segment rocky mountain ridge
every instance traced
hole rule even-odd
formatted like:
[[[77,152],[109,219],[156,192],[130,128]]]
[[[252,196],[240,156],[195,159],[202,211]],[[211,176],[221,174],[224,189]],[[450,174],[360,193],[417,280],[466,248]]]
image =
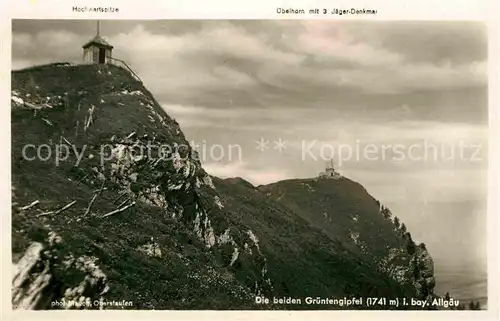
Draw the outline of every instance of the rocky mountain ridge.
[[[188,144],[177,122],[166,114],[150,92],[124,69],[109,65],[74,65],[62,63],[30,68],[12,73],[12,212],[13,260],[17,269],[13,281],[13,305],[17,308],[42,309],[79,308],[192,309],[335,309],[339,306],[257,304],[254,297],[366,297],[370,296],[432,298],[434,285],[432,259],[424,246],[414,244],[409,233],[396,226],[391,215],[358,184],[344,178],[333,180],[294,180],[256,187],[241,179],[218,179],[205,173],[194,149]],[[358,308],[395,308],[386,306]],[[44,157],[35,154],[44,151]]]

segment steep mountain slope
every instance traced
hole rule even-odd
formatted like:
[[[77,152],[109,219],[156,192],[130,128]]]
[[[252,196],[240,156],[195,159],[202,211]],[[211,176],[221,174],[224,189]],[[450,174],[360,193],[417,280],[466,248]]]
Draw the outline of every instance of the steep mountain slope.
[[[273,282],[275,292],[285,296],[297,297],[316,296],[332,296],[337,297],[353,295],[366,297],[371,296],[385,297],[390,296],[402,296],[411,294],[411,288],[400,287],[398,283],[386,277],[381,277],[375,266],[368,262],[336,240],[332,240],[319,230],[313,227],[305,220],[298,217],[296,213],[274,201],[242,179],[234,179],[222,180],[216,179],[214,183],[227,212],[227,219],[233,224],[242,224],[254,231],[258,231],[260,250],[266,258],[268,275]]]
[[[174,309],[290,309],[347,308],[336,305],[255,305],[255,296],[303,298],[307,296],[338,297],[348,296],[427,297],[433,288],[429,286],[422,292],[422,284],[431,284],[429,273],[432,260],[419,246],[408,252],[408,243],[391,223],[381,218],[374,201],[354,182],[339,184],[333,181],[295,181],[257,188],[240,179],[222,180],[210,177],[203,169],[195,151],[188,144],[177,122],[167,115],[146,88],[123,69],[108,65],[72,65],[63,63],[31,68],[12,73],[12,221],[13,259],[16,269],[13,285],[13,305],[18,308],[91,308]],[[393,308],[385,305],[370,308]]]
[[[259,186],[259,190],[284,206],[289,208],[311,224],[322,231],[330,238],[340,243],[362,257],[365,261],[369,262],[379,270],[386,273],[401,284],[406,284],[416,289],[415,296],[421,298],[432,296],[435,283],[433,262],[423,243],[418,246],[412,241],[410,233],[394,224],[392,213],[371,196],[367,192],[361,185],[344,177],[337,179],[286,180],[265,186]]]

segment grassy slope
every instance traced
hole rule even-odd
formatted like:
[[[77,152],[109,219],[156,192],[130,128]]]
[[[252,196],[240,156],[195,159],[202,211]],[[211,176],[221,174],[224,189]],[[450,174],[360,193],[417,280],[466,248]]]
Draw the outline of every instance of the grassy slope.
[[[264,186],[258,186],[261,191],[284,206],[292,209],[311,224],[320,229],[331,238],[340,242],[346,246],[361,254],[362,252],[359,247],[355,246],[351,238],[351,233],[359,233],[359,242],[370,256],[385,256],[389,248],[397,247],[403,244],[402,238],[395,232],[395,228],[391,221],[387,220],[381,215],[378,203],[361,185],[346,178],[335,180],[324,179],[320,180],[313,179],[305,180],[287,180]]]

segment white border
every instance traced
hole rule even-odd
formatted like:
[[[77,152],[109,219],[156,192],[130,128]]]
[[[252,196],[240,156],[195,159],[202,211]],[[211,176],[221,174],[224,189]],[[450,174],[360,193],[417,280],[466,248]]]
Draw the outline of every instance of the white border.
[[[375,17],[349,16],[342,16],[341,19],[420,20],[485,20],[487,16],[495,6],[493,1],[483,0],[454,0],[453,2],[439,3],[433,0],[425,0],[406,2],[391,0],[338,0],[334,2],[326,0],[255,0],[251,1],[213,0],[208,3],[200,0],[184,0],[180,1],[168,0],[160,1],[144,0],[139,3],[132,0],[109,0],[104,3],[98,0],[76,0],[70,2],[66,0],[21,0],[16,2],[12,2],[8,8],[11,17],[33,19],[45,18],[58,19],[81,19],[90,18],[95,19],[99,17],[105,19],[247,19],[331,19],[331,16],[288,15],[279,15],[275,12],[277,7],[288,8],[301,8],[307,10],[311,8],[367,8],[377,9],[378,13]],[[84,14],[71,12],[70,8],[74,6],[87,6],[118,7],[120,10],[119,14],[105,13],[92,15],[88,13]]]
[[[386,0],[372,1],[339,0],[334,3],[327,0],[249,1],[219,0],[206,1],[184,0],[141,0],[111,0],[104,3],[95,0],[70,2],[66,0],[17,0],[3,6],[0,30],[0,67],[2,72],[0,79],[0,101],[4,103],[0,120],[0,144],[4,152],[0,161],[1,203],[3,208],[1,220],[2,232],[2,270],[1,291],[2,316],[7,320],[33,320],[37,319],[58,320],[108,319],[115,318],[187,320],[198,319],[265,320],[300,319],[330,320],[337,318],[351,320],[357,319],[384,320],[416,319],[485,320],[499,320],[499,274],[500,266],[498,251],[499,205],[500,125],[500,118],[498,93],[500,81],[499,73],[500,41],[500,25],[495,18],[500,15],[499,1],[459,0],[437,2],[433,0],[393,1]],[[488,21],[489,37],[489,81],[490,131],[489,148],[490,164],[488,210],[488,311],[432,311],[406,312],[393,311],[387,312],[367,311],[303,311],[299,312],[281,311],[264,312],[258,311],[243,312],[185,311],[128,311],[42,312],[31,312],[11,311],[11,264],[10,169],[10,83],[11,57],[11,22],[12,18],[43,19],[227,19],[319,19],[420,20],[475,20]],[[358,8],[377,9],[377,16],[347,16],[277,15],[276,7],[309,9],[314,8]],[[88,6],[119,7],[119,13],[82,14],[71,12],[71,6]]]

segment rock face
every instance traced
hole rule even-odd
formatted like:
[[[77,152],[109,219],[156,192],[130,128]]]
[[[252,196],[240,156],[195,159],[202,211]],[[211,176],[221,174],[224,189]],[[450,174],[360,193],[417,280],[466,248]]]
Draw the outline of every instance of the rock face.
[[[432,298],[434,293],[433,292],[435,286],[434,269],[434,264],[433,260],[427,250],[417,246],[415,253],[413,257],[413,262],[412,267],[414,276],[414,285],[417,290],[416,296],[423,299]]]
[[[64,308],[114,308],[93,302],[129,300],[133,309],[312,309],[339,308],[334,306],[287,305],[255,305],[255,296],[287,296],[301,298],[308,296],[413,296],[417,293],[428,293],[433,283],[430,256],[419,249],[409,255],[400,234],[380,213],[378,205],[361,187],[343,177],[333,180],[295,180],[258,188],[241,179],[222,180],[209,176],[203,169],[195,151],[188,144],[177,122],[166,114],[148,91],[124,70],[115,66],[55,64],[12,73],[13,257],[18,269],[13,280],[13,304],[16,308],[37,309]],[[41,145],[50,147],[51,157],[35,157],[37,151],[47,152]]]
[[[15,273],[13,277],[12,288],[12,300],[14,309],[35,309],[39,307],[46,307],[47,302],[45,302],[45,306],[40,302],[41,300],[42,293],[50,282],[52,277],[48,270],[48,264],[46,264],[42,258],[43,245],[39,243],[33,243],[26,251],[25,255],[21,259],[15,267]],[[38,267],[40,264],[43,270],[37,274],[34,267]]]
[[[12,303],[14,309],[61,309],[100,308],[93,302],[102,300],[102,296],[108,291],[107,278],[96,263],[97,258],[84,256],[76,258],[71,255],[63,256],[60,250],[61,237],[57,236],[51,232],[47,241],[48,246],[36,241],[32,243],[15,266],[12,284]],[[67,275],[73,276],[72,280],[63,281]]]

